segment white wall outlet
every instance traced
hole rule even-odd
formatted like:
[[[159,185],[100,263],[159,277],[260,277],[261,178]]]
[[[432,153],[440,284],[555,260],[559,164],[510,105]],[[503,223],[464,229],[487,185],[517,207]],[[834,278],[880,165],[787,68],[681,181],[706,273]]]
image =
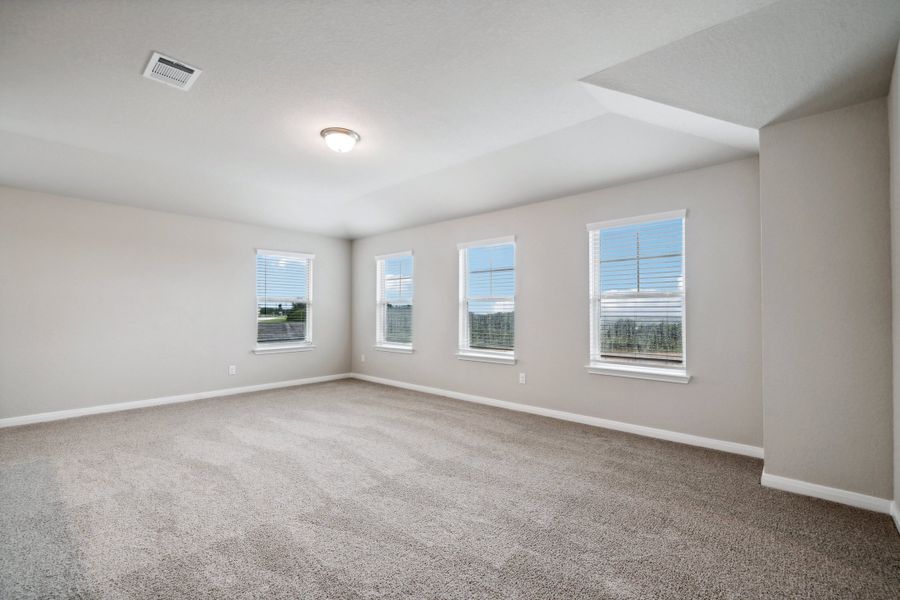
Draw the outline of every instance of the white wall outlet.
[[[228,368],[228,375],[232,376],[237,374],[237,369],[236,365],[230,365]]]
[[[366,356],[365,354],[361,354],[361,362],[364,363],[366,362]]]
[[[525,384],[526,382],[526,374],[524,373],[519,373],[519,383],[521,384]]]

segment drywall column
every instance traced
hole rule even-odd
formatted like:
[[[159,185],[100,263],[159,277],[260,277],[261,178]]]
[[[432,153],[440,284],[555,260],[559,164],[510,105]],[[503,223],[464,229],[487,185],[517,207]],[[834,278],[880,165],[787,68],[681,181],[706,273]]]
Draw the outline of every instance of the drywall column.
[[[894,518],[900,530],[900,47],[895,62],[890,94],[888,98],[891,182],[890,186],[891,200],[891,245],[892,251],[893,321],[893,411],[893,478]]]
[[[760,169],[764,442],[766,473],[885,499],[892,498],[892,421],[889,154],[886,100],[882,99],[768,127],[761,129]]]

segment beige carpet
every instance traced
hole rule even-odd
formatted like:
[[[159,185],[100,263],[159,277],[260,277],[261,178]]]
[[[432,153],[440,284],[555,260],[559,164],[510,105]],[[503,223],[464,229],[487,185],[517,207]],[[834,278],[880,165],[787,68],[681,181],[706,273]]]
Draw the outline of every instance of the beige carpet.
[[[900,598],[900,540],[889,517],[759,487],[761,461],[355,381],[330,383],[0,430],[0,598],[630,598]]]

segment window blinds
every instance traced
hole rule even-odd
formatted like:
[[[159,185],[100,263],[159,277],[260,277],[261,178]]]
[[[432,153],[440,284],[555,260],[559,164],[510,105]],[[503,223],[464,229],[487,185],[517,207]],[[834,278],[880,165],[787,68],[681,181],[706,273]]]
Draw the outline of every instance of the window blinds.
[[[313,255],[258,250],[256,286],[257,292],[257,342],[261,344],[268,343],[309,343],[311,339],[310,315],[311,311],[311,280]]]
[[[678,212],[637,220],[592,225],[590,233],[591,293],[591,361],[639,362],[662,366],[682,367],[684,363],[684,212]]]
[[[507,243],[496,243],[481,245],[468,245],[460,249],[462,289],[461,300],[461,330],[460,349],[511,352],[514,348],[515,286],[515,244],[511,241]]]
[[[410,252],[377,258],[377,304],[376,327],[376,346],[396,346],[412,348],[412,317],[414,284],[413,279],[413,257]]]

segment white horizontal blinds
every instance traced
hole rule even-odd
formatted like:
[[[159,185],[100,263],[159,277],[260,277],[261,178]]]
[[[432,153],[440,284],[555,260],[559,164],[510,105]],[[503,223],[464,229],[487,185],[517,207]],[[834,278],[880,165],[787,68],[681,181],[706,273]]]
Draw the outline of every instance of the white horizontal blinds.
[[[377,258],[377,298],[376,343],[380,345],[395,345],[411,347],[412,341],[412,317],[414,284],[413,279],[413,256],[408,254]]]
[[[514,347],[515,291],[515,243],[496,244],[464,248],[461,252],[465,253],[464,270],[465,286],[464,311],[467,327],[465,332],[464,348],[493,351],[512,351]]]
[[[272,253],[260,250],[257,254],[257,343],[310,342],[311,284],[312,256],[307,255],[296,255]]]
[[[681,367],[684,362],[684,216],[665,218],[599,228],[591,232],[592,298],[592,360],[606,360],[649,363],[659,366]]]

